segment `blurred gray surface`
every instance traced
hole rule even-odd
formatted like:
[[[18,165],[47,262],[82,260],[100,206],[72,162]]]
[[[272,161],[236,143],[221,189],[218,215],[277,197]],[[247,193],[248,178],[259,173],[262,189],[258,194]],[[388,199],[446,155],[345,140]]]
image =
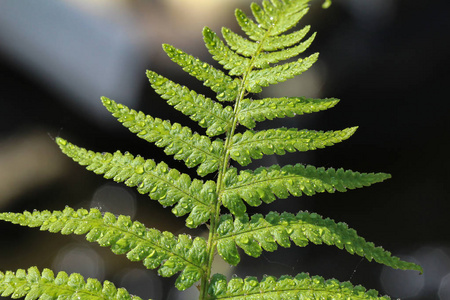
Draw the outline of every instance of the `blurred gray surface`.
[[[136,103],[145,72],[145,61],[149,54],[139,40],[139,28],[130,16],[123,14],[120,19],[96,18],[79,10],[68,2],[52,0],[35,1],[31,0],[2,0],[0,4],[0,50],[12,61],[43,83],[60,94],[62,100],[69,102],[99,122],[109,122],[113,119],[101,117],[109,114],[102,106],[98,96],[106,96],[131,106]]]

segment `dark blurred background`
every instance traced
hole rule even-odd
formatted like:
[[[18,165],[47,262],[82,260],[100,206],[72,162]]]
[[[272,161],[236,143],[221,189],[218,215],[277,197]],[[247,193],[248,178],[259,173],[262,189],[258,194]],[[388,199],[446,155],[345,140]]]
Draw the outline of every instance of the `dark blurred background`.
[[[425,272],[396,271],[328,246],[294,247],[264,254],[258,259],[243,257],[242,264],[233,268],[217,259],[216,272],[249,276],[295,274],[303,272],[360,284],[401,299],[450,299],[450,256],[448,176],[450,158],[447,154],[450,134],[448,87],[450,61],[449,57],[450,5],[447,1],[387,0],[336,0],[328,10],[322,10],[318,1],[313,1],[311,11],[300,25],[310,24],[319,34],[307,53],[320,52],[320,59],[308,72],[285,83],[267,88],[257,97],[282,96],[335,97],[342,101],[334,108],[325,112],[259,124],[258,129],[283,126],[323,130],[334,130],[357,125],[359,129],[350,140],[322,150],[267,158],[254,162],[251,166],[301,163],[366,172],[386,172],[392,174],[392,179],[368,188],[341,193],[286,199],[251,210],[255,212],[309,210],[348,224],[366,239],[384,247],[395,255],[422,265]],[[213,95],[168,59],[160,47],[161,43],[169,43],[213,64],[202,43],[201,28],[206,25],[218,32],[223,25],[238,30],[232,14],[236,6],[248,11],[249,1],[172,0],[158,1],[128,0],[106,1],[66,0],[20,1],[0,0],[0,211],[62,210],[67,205],[76,208],[95,207],[118,214],[127,214],[151,227],[176,233],[187,232],[193,235],[205,235],[204,227],[191,231],[184,228],[184,218],[177,218],[144,195],[87,171],[60,153],[53,140],[57,135],[90,150],[112,152],[118,149],[168,163],[181,171],[193,173],[181,164],[164,157],[161,150],[139,139],[122,127],[102,108],[99,98],[105,96],[157,117],[166,118],[201,130],[191,121],[172,109],[151,90],[145,76],[145,69],[151,69],[199,92]],[[15,270],[33,265],[110,280],[144,299],[196,299],[195,287],[184,298],[172,287],[175,278],[163,279],[156,273],[96,245],[86,242],[83,236],[62,236],[1,222],[0,270]]]

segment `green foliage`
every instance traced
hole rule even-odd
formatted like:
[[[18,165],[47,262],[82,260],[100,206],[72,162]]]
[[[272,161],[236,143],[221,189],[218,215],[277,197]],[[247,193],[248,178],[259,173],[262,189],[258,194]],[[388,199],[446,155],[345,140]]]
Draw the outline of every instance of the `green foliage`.
[[[215,274],[212,278],[209,293],[216,299],[253,299],[251,300],[266,299],[280,300],[289,299],[299,300],[308,299],[347,299],[370,300],[378,299],[385,300],[390,299],[387,297],[380,297],[375,290],[366,291],[362,286],[353,286],[347,282],[341,283],[334,279],[325,281],[322,277],[318,276],[311,277],[307,274],[303,273],[294,277],[288,276],[283,276],[277,280],[277,279],[271,276],[265,276],[259,283],[255,277],[248,277],[244,279],[236,277],[227,282],[226,278],[220,274]]]
[[[25,297],[26,300],[44,299],[71,299],[94,300],[102,299],[109,300],[142,300],[139,297],[130,295],[125,289],[121,288],[117,289],[113,283],[106,281],[102,285],[97,279],[88,278],[85,282],[83,277],[79,274],[75,273],[69,276],[64,272],[59,272],[55,278],[53,271],[44,268],[42,275],[36,267],[30,267],[27,271],[20,269],[15,272],[8,271],[4,273],[0,272],[0,290],[2,297],[10,296],[14,299]]]
[[[112,252],[116,254],[125,254],[130,261],[142,261],[146,268],[153,269],[160,267],[158,271],[161,276],[170,277],[182,271],[176,282],[176,286],[180,289],[185,289],[200,279],[203,272],[202,267],[206,260],[206,243],[204,239],[198,237],[193,240],[190,236],[183,234],[176,237],[171,232],[161,232],[155,229],[148,229],[139,221],[132,222],[128,216],[120,215],[116,217],[108,212],[103,215],[96,209],[87,210],[81,209],[75,211],[67,206],[63,211],[52,211],[13,213],[0,213],[0,219],[24,226],[35,227],[40,227],[40,230],[55,233],[59,232],[64,235],[73,234],[79,235],[84,234],[89,242],[96,242],[103,247],[110,247]]]
[[[314,213],[300,212],[296,215],[287,212],[280,214],[272,212],[265,217],[259,214],[255,214],[250,218],[246,215],[234,219],[229,215],[222,215],[217,230],[218,236],[217,251],[224,260],[233,265],[238,265],[240,258],[236,246],[242,248],[246,254],[255,257],[261,256],[262,250],[269,251],[277,250],[277,244],[286,248],[291,246],[291,240],[296,245],[302,247],[307,246],[308,243],[333,245],[350,253],[365,257],[369,262],[373,259],[378,262],[397,269],[404,269],[421,270],[417,265],[399,260],[397,257],[392,257],[390,253],[358,236],[355,230],[351,229],[344,223],[337,223],[329,218],[325,219]]]
[[[254,277],[228,279],[222,274],[210,274],[216,251],[230,265],[238,265],[242,254],[258,258],[264,251],[274,251],[279,247],[306,246],[310,243],[331,245],[393,268],[422,271],[420,266],[404,261],[361,237],[345,224],[307,212],[289,213],[247,214],[247,204],[254,207],[292,196],[340,192],[372,185],[390,178],[388,173],[361,173],[348,170],[308,166],[301,164],[261,167],[254,170],[238,169],[232,165],[233,161],[244,167],[265,155],[282,155],[287,152],[308,151],[326,147],[347,140],[358,127],[326,132],[292,128],[254,130],[258,122],[322,111],[334,107],[340,100],[291,97],[252,99],[248,93],[260,93],[264,87],[281,82],[307,71],[318,58],[318,53],[297,59],[313,42],[315,33],[306,38],[311,26],[296,30],[295,26],[308,11],[308,0],[262,0],[262,6],[252,3],[253,20],[240,10],[236,10],[236,19],[248,39],[226,28],[222,29],[223,40],[208,27],[203,30],[204,42],[211,55],[226,71],[221,70],[170,45],[163,45],[163,49],[173,61],[216,93],[215,99],[208,98],[152,71],[146,71],[152,88],[169,104],[205,129],[205,135],[194,132],[188,127],[136,111],[105,97],[101,102],[124,126],[139,137],[164,149],[165,153],[193,168],[200,178],[213,173],[215,180],[202,180],[169,167],[165,162],[158,162],[125,152],[103,153],[86,150],[60,138],[55,139],[63,153],[95,173],[134,188],[165,206],[171,206],[174,216],[186,216],[186,227],[196,228],[206,223],[208,238],[192,238],[186,234],[177,235],[149,228],[127,216],[102,213],[96,209],[91,210],[66,208],[62,211],[39,211],[19,213],[0,213],[0,220],[55,233],[85,235],[87,240],[109,248],[116,254],[124,254],[130,261],[141,261],[146,268],[156,270],[163,277],[178,275],[175,284],[179,290],[184,290],[199,282],[200,299],[387,299],[372,290],[367,291],[362,287],[305,274],[275,278],[267,275],[259,281]],[[28,270],[0,273],[0,295],[29,299],[140,299],[106,281],[103,285],[94,279],[84,280],[80,275],[61,272],[55,277],[49,269],[39,272],[34,266]],[[239,124],[246,128],[237,131]],[[331,4],[328,0],[322,6]]]

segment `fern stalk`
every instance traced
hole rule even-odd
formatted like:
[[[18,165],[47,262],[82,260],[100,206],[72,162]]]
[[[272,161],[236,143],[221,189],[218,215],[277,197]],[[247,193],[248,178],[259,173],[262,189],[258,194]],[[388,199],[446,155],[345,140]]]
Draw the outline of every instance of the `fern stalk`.
[[[227,169],[230,159],[230,145],[238,123],[238,118],[241,102],[244,98],[246,90],[244,89],[247,82],[247,78],[253,68],[253,63],[255,59],[261,51],[265,39],[269,34],[270,30],[268,30],[264,38],[259,44],[255,53],[251,58],[251,62],[242,79],[238,94],[234,102],[234,115],[231,128],[226,132],[226,136],[222,162],[222,168],[218,171],[217,190],[218,199],[215,206],[214,213],[210,221],[210,230],[208,240],[208,248],[207,252],[209,257],[205,275],[201,280],[201,287],[199,299],[207,299],[208,295],[209,280],[211,275],[212,263],[213,263],[215,250],[217,243],[217,227],[220,216],[221,200],[221,196],[224,185],[224,181],[223,179]]]
[[[244,98],[246,90],[244,89],[247,82],[247,78],[253,68],[253,63],[258,54],[261,52],[262,45],[265,39],[269,34],[270,30],[268,30],[264,38],[259,44],[255,53],[251,58],[251,62],[242,79],[238,94],[234,102],[234,115],[231,128],[227,130],[222,162],[222,169],[219,170],[217,182],[217,195],[219,196],[216,204],[213,216],[210,221],[210,231],[208,241],[208,250],[209,258],[205,276],[202,277],[201,284],[200,299],[207,299],[208,289],[215,249],[217,242],[217,225],[220,217],[221,199],[224,183],[223,179],[227,169],[230,159],[230,145],[236,129],[238,121],[238,113],[240,109],[240,103]]]

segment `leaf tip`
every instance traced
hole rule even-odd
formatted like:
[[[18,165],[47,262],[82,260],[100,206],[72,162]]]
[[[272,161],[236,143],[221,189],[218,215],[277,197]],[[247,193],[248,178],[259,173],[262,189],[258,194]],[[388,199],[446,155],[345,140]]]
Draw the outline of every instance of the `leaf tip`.
[[[56,141],[57,144],[61,147],[66,146],[68,142],[66,142],[68,141],[62,138],[58,137],[57,137],[55,141]]]

